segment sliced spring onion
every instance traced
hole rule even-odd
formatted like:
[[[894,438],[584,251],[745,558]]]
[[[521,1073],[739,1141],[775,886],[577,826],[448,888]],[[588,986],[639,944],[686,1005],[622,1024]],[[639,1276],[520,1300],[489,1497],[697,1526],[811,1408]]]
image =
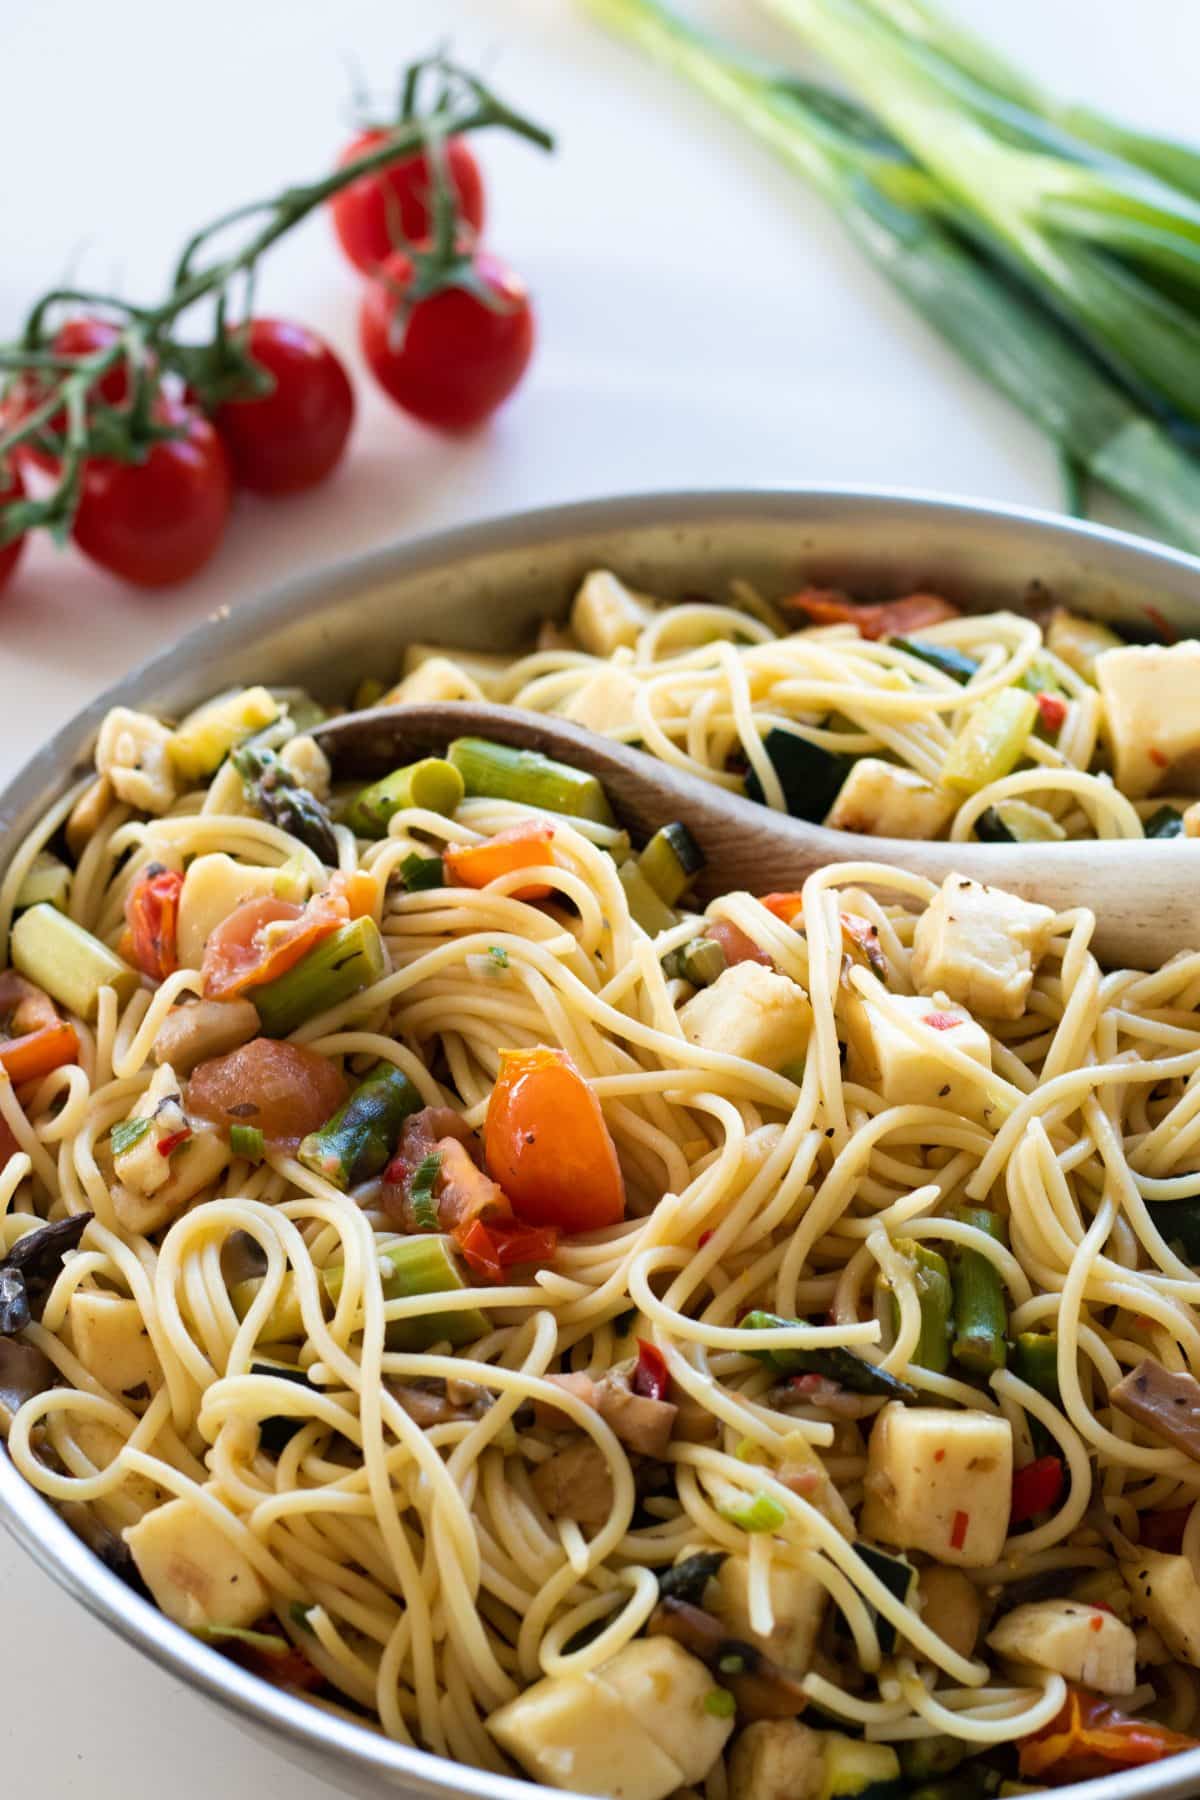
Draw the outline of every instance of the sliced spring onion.
[[[124,1154],[138,1143],[150,1130],[151,1122],[149,1118],[122,1120],[111,1129],[110,1142],[114,1156],[119,1156]]]
[[[276,1655],[285,1655],[291,1647],[287,1639],[280,1635],[234,1626],[215,1624],[203,1624],[193,1628],[193,1634],[209,1642],[217,1643],[232,1641]]]
[[[411,892],[431,890],[446,885],[442,857],[424,857],[413,851],[400,864],[399,872],[407,890]]]
[[[235,1156],[241,1157],[253,1163],[261,1162],[265,1153],[265,1139],[261,1128],[251,1125],[235,1124],[230,1127],[230,1146]]]
[[[413,1215],[420,1231],[437,1231],[439,1223],[438,1210],[434,1192],[441,1169],[442,1155],[441,1151],[433,1151],[426,1155],[413,1174],[409,1194]]]
[[[734,1695],[730,1690],[715,1686],[705,1694],[703,1705],[706,1714],[720,1718],[732,1718],[737,1711],[737,1703]]]
[[[716,1508],[723,1519],[749,1533],[771,1532],[778,1529],[787,1519],[787,1510],[773,1496],[760,1490],[751,1500]]]

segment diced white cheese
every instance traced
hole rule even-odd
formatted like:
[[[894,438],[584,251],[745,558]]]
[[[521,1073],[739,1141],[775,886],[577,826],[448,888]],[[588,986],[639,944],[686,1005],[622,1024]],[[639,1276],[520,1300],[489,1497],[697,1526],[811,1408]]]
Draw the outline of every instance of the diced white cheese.
[[[729,1760],[729,1800],[815,1800],[821,1789],[824,1759],[821,1735],[796,1720],[765,1720],[749,1724],[736,1739]]]
[[[1200,641],[1189,639],[1172,645],[1126,646],[1106,651],[1095,660],[1094,673],[1102,699],[1107,732],[1112,748],[1116,786],[1134,799],[1160,791],[1200,793]]]
[[[72,1294],[67,1311],[71,1342],[78,1360],[111,1392],[120,1394],[144,1385],[155,1388],[162,1379],[159,1364],[140,1309],[133,1299],[97,1290],[79,1288]]]
[[[855,995],[846,998],[841,1009],[848,1050],[847,1073],[849,1080],[877,1088],[888,1105],[941,1105],[956,1113],[978,1116],[986,1100],[983,1086],[964,1073],[948,1067],[939,1054],[943,1045],[965,1054],[984,1071],[991,1069],[991,1042],[987,1033],[965,1009],[940,996],[932,1000],[924,996],[890,995],[887,1008]],[[921,1026],[917,1041],[888,1013],[893,1009]]]
[[[181,968],[200,968],[208,938],[241,901],[249,898],[274,896],[280,870],[259,865],[242,864],[223,852],[200,855],[188,866],[180,894],[177,924],[177,942]]]
[[[667,1636],[656,1636],[636,1639],[595,1671],[597,1680],[622,1700],[632,1718],[681,1771],[685,1783],[701,1783],[719,1757],[733,1729],[733,1718],[708,1711],[705,1703],[717,1684],[706,1666]]]
[[[621,1697],[591,1675],[576,1674],[543,1679],[489,1716],[486,1726],[499,1744],[532,1778],[548,1786],[586,1795],[603,1795],[615,1800],[662,1800],[683,1782],[682,1770],[636,1722]]]
[[[1136,1643],[1133,1631],[1112,1613],[1079,1600],[1052,1599],[1020,1605],[1003,1616],[987,1637],[988,1646],[1002,1656],[1052,1672],[1106,1694],[1129,1694],[1136,1685]]]
[[[1142,1550],[1137,1557],[1121,1562],[1121,1572],[1130,1592],[1135,1613],[1157,1631],[1168,1649],[1180,1660],[1200,1669],[1200,1586],[1189,1557]]]
[[[679,1012],[680,1023],[688,1040],[705,1048],[756,1062],[776,1070],[804,1056],[812,1025],[812,1010],[806,993],[796,982],[749,960],[726,969],[713,984],[697,993]]]
[[[252,1627],[269,1607],[269,1592],[252,1563],[196,1503],[181,1497],[156,1508],[123,1534],[140,1574],[163,1613],[188,1629],[210,1626]]]
[[[575,596],[570,615],[570,625],[584,650],[600,657],[609,657],[619,648],[634,645],[640,633],[652,620],[655,611],[649,600],[630,589],[608,570],[595,570],[586,576]]]
[[[815,1642],[825,1611],[828,1590],[812,1575],[778,1563],[772,1565],[769,1576],[769,1590],[775,1626],[768,1635],[754,1632],[750,1617],[750,1566],[747,1556],[730,1555],[723,1564],[716,1579],[716,1595],[712,1608],[726,1625],[729,1635],[753,1643],[773,1660],[791,1671],[806,1672],[811,1662]]]
[[[117,796],[139,810],[156,815],[164,814],[177,798],[177,786],[170,752],[172,733],[154,717],[122,707],[109,710],[101,726],[95,753],[98,774],[108,777]]]
[[[1012,1430],[1007,1420],[981,1411],[958,1411],[934,1407],[910,1407],[892,1401],[878,1413],[869,1439],[865,1497],[860,1517],[861,1535],[901,1548],[922,1550],[938,1561],[957,1566],[984,1567],[999,1560],[1009,1526],[1012,1467]]]
[[[479,701],[485,697],[478,683],[458,664],[445,656],[434,655],[423,662],[383,696],[380,704],[409,703],[434,703],[446,701]]]
[[[307,734],[299,733],[285,744],[279,754],[280,763],[299,785],[322,801],[328,799],[331,788],[332,771],[329,760],[315,739]]]
[[[152,1195],[167,1184],[172,1172],[170,1159],[160,1153],[158,1146],[161,1141],[189,1128],[182,1101],[180,1083],[171,1064],[165,1063],[157,1068],[148,1086],[134,1106],[125,1124],[133,1126],[142,1121],[149,1122],[129,1148],[114,1155],[114,1174],[124,1187],[141,1196]]]
[[[408,646],[403,657],[403,676],[410,676],[432,660],[451,661],[457,670],[476,684],[484,694],[490,694],[492,687],[508,672],[513,658],[503,655],[416,643]]]
[[[587,728],[602,734],[619,734],[632,724],[638,683],[626,670],[608,667],[590,678],[574,691],[562,710],[564,717]]]
[[[864,756],[855,761],[823,823],[828,827],[855,833],[907,839],[931,839],[939,836],[958,806],[956,799],[909,768]]]
[[[1015,1020],[1024,1011],[1036,968],[1048,945],[1054,914],[1052,910],[952,872],[916,924],[911,969],[914,985],[923,993],[943,992],[973,1012]]]

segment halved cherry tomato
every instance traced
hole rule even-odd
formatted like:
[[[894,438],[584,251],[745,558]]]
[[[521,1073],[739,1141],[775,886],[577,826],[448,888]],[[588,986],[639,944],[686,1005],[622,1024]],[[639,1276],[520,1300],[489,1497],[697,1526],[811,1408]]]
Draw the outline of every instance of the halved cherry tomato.
[[[366,870],[358,869],[349,872],[337,871],[332,875],[325,893],[335,900],[344,900],[348,909],[347,918],[351,920],[372,915],[375,910],[378,893],[377,881]]]
[[[126,899],[124,910],[130,933],[132,959],[143,972],[159,982],[179,968],[176,937],[179,899],[183,884],[183,875],[151,863],[132,887]]]
[[[706,926],[704,936],[717,943],[723,952],[727,966],[731,967],[742,962],[753,961],[765,966],[771,966],[771,958],[739,927],[729,920],[719,919],[711,922]]]
[[[342,457],[353,422],[355,406],[353,389],[341,360],[321,336],[303,325],[272,318],[253,318],[246,333],[246,348],[253,361],[267,371],[275,385],[270,393],[222,402],[213,415],[238,483],[253,492],[271,496],[293,494],[315,485],[329,475]]]
[[[490,1099],[485,1127],[485,1150],[489,1171],[510,1199],[516,1216],[529,1224],[554,1226],[565,1232],[588,1232],[614,1224],[624,1218],[624,1183],[616,1151],[598,1100],[564,1051],[539,1045],[532,1049],[502,1052],[498,1078]]]
[[[0,519],[5,504],[23,499],[25,492],[24,484],[15,460],[6,469],[0,464]],[[5,586],[20,560],[26,540],[23,534],[0,544],[0,590]]]
[[[478,1217],[453,1233],[455,1243],[474,1274],[485,1281],[500,1282],[508,1268],[525,1264],[542,1265],[551,1261],[557,1248],[558,1234],[554,1228],[496,1222],[485,1224]]]
[[[554,828],[531,821],[506,829],[477,845],[448,847],[444,853],[443,864],[448,881],[473,889],[483,888],[496,879],[525,868],[539,867],[556,862],[552,846]],[[544,899],[553,891],[545,884],[531,884],[513,891],[512,898],[524,900]]]
[[[785,612],[798,613],[812,625],[853,624],[863,638],[874,640],[897,635],[905,636],[933,624],[960,616],[960,609],[936,594],[915,593],[892,601],[876,603],[856,601],[842,591],[812,587],[782,599],[779,604]]]
[[[363,273],[372,274],[393,250],[428,237],[432,227],[428,201],[435,181],[424,153],[402,157],[372,173],[366,174],[342,189],[331,202],[334,227],[341,247],[352,264]],[[445,144],[446,175],[454,191],[459,221],[477,234],[481,230],[484,216],[483,184],[478,164],[467,142],[462,137],[448,139]],[[365,156],[385,142],[387,134],[376,128],[360,132],[337,157],[342,167]]]
[[[240,903],[211,934],[206,945],[202,963],[205,997],[213,999],[229,998],[279,977],[303,958],[315,945],[334,932],[349,917],[346,904],[327,901],[326,896],[317,896],[305,906],[272,897],[253,898]]]
[[[223,1056],[199,1064],[188,1079],[188,1110],[227,1128],[237,1123],[258,1127],[270,1142],[294,1148],[304,1136],[322,1126],[341,1106],[347,1095],[347,1082],[334,1063],[306,1046],[259,1037]]]
[[[1071,1686],[1062,1710],[1047,1727],[1020,1742],[1019,1767],[1021,1777],[1051,1777],[1056,1784],[1091,1780],[1119,1769],[1156,1762],[1164,1757],[1199,1747],[1198,1741],[1150,1721],[1142,1720],[1123,1714],[1105,1698],[1082,1688]]]
[[[533,311],[523,282],[494,255],[478,250],[470,256],[471,286],[452,283],[420,298],[410,298],[416,269],[409,254],[394,252],[366,288],[360,311],[359,332],[364,357],[383,390],[403,409],[430,426],[450,431],[464,431],[480,425],[516,388],[532,356],[535,333]]]

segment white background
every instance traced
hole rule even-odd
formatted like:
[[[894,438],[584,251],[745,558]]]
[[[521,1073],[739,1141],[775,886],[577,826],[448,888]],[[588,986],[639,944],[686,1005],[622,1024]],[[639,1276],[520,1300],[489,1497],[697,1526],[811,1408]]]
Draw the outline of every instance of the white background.
[[[484,144],[491,243],[527,277],[540,309],[541,347],[528,384],[484,434],[448,444],[411,425],[371,391],[355,352],[356,278],[335,253],[325,220],[311,221],[269,259],[259,308],[302,318],[327,334],[352,362],[361,404],[350,460],[323,490],[280,505],[242,501],[218,559],[186,589],[146,597],[120,588],[73,556],[38,545],[0,604],[0,776],[101,686],[221,603],[235,604],[293,571],[449,523],[561,499],[673,486],[832,481],[913,486],[1054,507],[1059,493],[1052,455],[1020,417],[959,365],[860,260],[818,200],[705,104],[598,33],[570,0],[112,0],[0,0],[0,338],[11,335],[37,292],[64,279],[153,298],[187,232],[231,205],[323,170],[343,138],[349,57],[385,90],[402,62],[448,35],[462,59],[486,63],[502,92],[560,133],[556,158],[497,140]],[[309,1800],[332,1791],[256,1748],[90,1620],[0,1540],[0,1750],[8,1782],[57,1800],[254,1795]],[[1061,89],[1167,131],[1194,129],[1200,11],[1186,0],[974,0],[960,10]],[[771,47],[750,0],[709,0],[712,21]]]

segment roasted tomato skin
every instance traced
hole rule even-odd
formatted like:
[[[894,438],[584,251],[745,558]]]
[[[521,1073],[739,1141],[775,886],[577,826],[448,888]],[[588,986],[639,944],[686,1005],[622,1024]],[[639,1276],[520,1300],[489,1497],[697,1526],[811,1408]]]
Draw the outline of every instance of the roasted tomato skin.
[[[258,1127],[271,1144],[294,1149],[303,1137],[318,1129],[339,1109],[347,1095],[347,1081],[333,1062],[305,1046],[260,1037],[239,1048],[197,1066],[188,1080],[187,1108],[227,1130],[235,1123]]]
[[[516,1217],[528,1224],[554,1227],[566,1233],[589,1232],[619,1223],[624,1216],[625,1196],[623,1179],[614,1145],[597,1098],[564,1051],[539,1045],[532,1049],[502,1052],[500,1070],[489,1104],[485,1130],[485,1153],[489,1171],[510,1199]]]

